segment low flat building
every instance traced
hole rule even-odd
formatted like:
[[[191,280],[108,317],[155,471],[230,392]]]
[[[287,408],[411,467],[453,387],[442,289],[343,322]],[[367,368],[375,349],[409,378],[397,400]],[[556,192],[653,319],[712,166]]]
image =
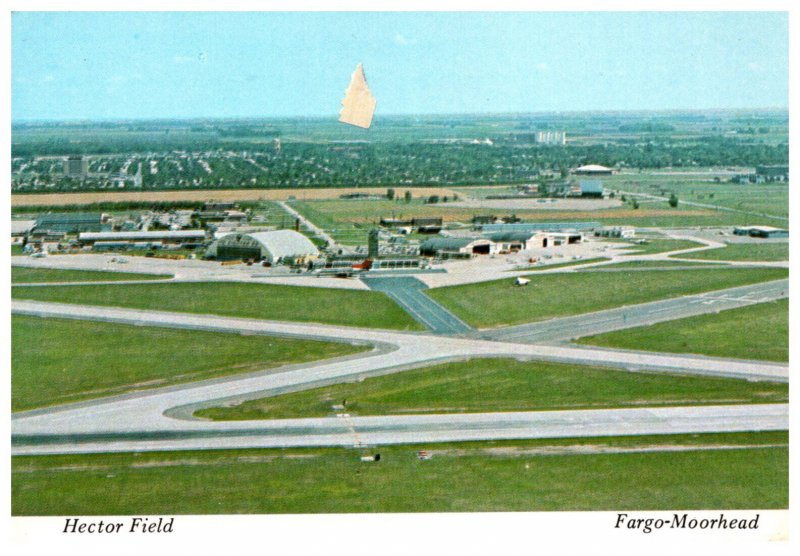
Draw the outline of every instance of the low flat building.
[[[497,244],[489,239],[483,238],[434,237],[423,242],[420,246],[420,255],[425,256],[431,256],[446,257],[449,255],[463,255],[470,256],[476,254],[493,254],[499,251]]]
[[[777,228],[769,226],[745,226],[734,228],[734,235],[746,235],[751,237],[766,238],[789,238],[789,231],[784,229]]]
[[[102,213],[48,213],[39,216],[36,221],[36,228],[40,230],[46,230],[56,232],[74,233],[110,231],[112,227],[112,216]]]
[[[206,234],[204,230],[181,230],[177,231],[167,230],[162,230],[158,231],[93,232],[80,233],[77,240],[84,245],[93,245],[97,242],[160,242],[171,245],[195,245],[202,244],[206,239]]]

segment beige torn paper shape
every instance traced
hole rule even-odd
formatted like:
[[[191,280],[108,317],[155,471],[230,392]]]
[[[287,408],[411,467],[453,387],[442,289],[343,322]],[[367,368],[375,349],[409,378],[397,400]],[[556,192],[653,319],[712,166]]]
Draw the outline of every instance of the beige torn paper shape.
[[[362,64],[359,63],[356,69],[352,75],[351,81],[345,93],[345,96],[341,103],[342,107],[340,114],[339,121],[348,124],[369,129],[377,102],[368,88]]]

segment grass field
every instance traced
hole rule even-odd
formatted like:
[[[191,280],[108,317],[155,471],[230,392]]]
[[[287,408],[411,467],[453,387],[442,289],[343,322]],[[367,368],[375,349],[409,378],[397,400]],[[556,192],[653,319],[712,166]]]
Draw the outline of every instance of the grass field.
[[[23,246],[19,244],[13,244],[11,247],[11,256],[20,256],[24,255],[23,248]]]
[[[14,298],[82,304],[127,307],[132,308],[245,317],[263,319],[307,322],[380,328],[420,330],[421,326],[387,296],[379,292],[273,285],[234,283],[170,283],[158,284],[76,286],[61,286],[52,288],[30,287],[14,287],[11,294]]]
[[[499,511],[725,509],[788,508],[788,435],[784,432],[769,433],[487,442],[382,447],[371,451],[381,453],[380,463],[368,464],[359,462],[360,451],[339,448],[79,455],[12,458],[12,515],[92,515],[428,512]],[[420,449],[430,450],[433,459],[420,462],[414,454]]]
[[[469,223],[474,215],[500,213],[514,213],[523,220],[552,222],[565,221],[571,222],[583,220],[598,221],[608,225],[632,225],[642,227],[719,226],[745,225],[752,222],[753,217],[749,215],[681,205],[673,209],[665,202],[656,204],[642,203],[640,209],[633,209],[629,206],[600,210],[506,210],[470,208],[450,205],[446,203],[427,204],[417,199],[415,194],[415,200],[408,204],[402,201],[376,200],[343,200],[339,199],[290,201],[291,206],[344,243],[354,242],[357,237],[363,244],[367,227],[377,224],[381,217],[411,218],[416,217],[442,217],[445,222],[456,222]]]
[[[199,331],[153,328],[86,321],[54,319],[24,316],[12,316],[12,410],[17,411],[118,394],[126,392],[275,367],[282,365],[345,355],[362,351],[367,348],[347,344],[258,336],[246,336]]]
[[[245,402],[235,406],[204,409],[197,412],[197,416],[223,420],[239,420],[327,416],[337,412],[330,407],[347,399],[346,411],[353,415],[400,415],[407,414],[582,409],[692,404],[763,403],[788,401],[788,385],[779,383],[752,383],[745,380],[639,373],[583,366],[537,362],[520,362],[513,359],[477,359],[464,362],[450,363],[367,379],[362,382],[341,384]]]
[[[686,240],[662,239],[648,239],[648,243],[639,245],[635,244],[625,253],[628,255],[648,255],[672,251],[702,247],[702,243]]]
[[[516,287],[511,279],[432,289],[425,292],[466,322],[477,327],[488,327],[537,321],[552,317],[576,314],[714,290],[788,277],[787,269],[702,269],[695,272],[683,270],[628,273],[623,280],[615,273],[590,272],[536,275],[529,285],[523,288]]]
[[[651,261],[631,261],[615,263],[601,266],[596,269],[586,269],[585,272],[597,270],[620,271],[634,269],[663,269],[689,267],[706,268],[720,268],[721,265],[713,263],[678,261],[653,260]]]
[[[723,357],[777,361],[788,361],[789,350],[788,317],[788,299],[723,311],[717,314],[704,315],[656,324],[650,326],[619,331],[579,339],[578,343],[600,346],[663,352],[692,353]]]
[[[730,244],[723,248],[713,249],[695,253],[690,253],[680,257],[702,260],[721,261],[789,261],[789,245],[787,241],[786,243],[740,243]]]
[[[594,258],[590,258],[570,261],[552,264],[530,266],[514,269],[514,271],[518,271],[522,270],[529,271],[535,271],[535,272],[575,266],[611,260],[606,257],[596,257]]]
[[[682,177],[665,174],[644,174],[640,175],[622,174],[603,179],[606,188],[670,197],[670,192],[674,192],[680,200],[700,203],[750,212],[753,216],[765,214],[783,218],[788,218],[788,183],[753,184],[744,185],[722,182],[718,183],[709,178],[704,179],[690,176]]]
[[[11,266],[11,277],[12,283],[36,283],[59,282],[117,281],[138,280],[155,280],[171,278],[170,274],[166,275],[97,271],[52,269]]]

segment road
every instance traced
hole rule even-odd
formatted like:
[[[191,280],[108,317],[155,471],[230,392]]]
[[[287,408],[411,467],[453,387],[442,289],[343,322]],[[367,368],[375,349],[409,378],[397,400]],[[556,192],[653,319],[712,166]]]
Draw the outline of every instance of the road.
[[[283,201],[275,201],[285,211],[296,218],[298,218],[303,225],[315,233],[319,237],[328,242],[328,245],[330,249],[335,251],[340,249],[346,252],[350,252],[350,248],[339,245],[334,239],[321,228],[316,225],[300,213]]]
[[[397,276],[395,277],[362,277],[361,280],[372,290],[384,292],[388,295],[416,320],[435,334],[461,334],[471,331],[472,328],[431,298],[424,294],[422,290],[428,288],[425,284],[413,276]]]
[[[673,320],[771,301],[788,297],[789,291],[789,283],[788,279],[755,284],[695,295],[657,301],[539,322],[474,333],[475,337],[503,341],[530,343],[542,343],[565,342],[585,336]]]

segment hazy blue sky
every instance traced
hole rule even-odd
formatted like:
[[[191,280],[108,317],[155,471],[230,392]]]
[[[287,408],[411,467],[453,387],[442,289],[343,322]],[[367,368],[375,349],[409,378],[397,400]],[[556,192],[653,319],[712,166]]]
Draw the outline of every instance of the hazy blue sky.
[[[369,84],[378,101],[378,114],[523,112],[617,109],[788,107],[788,17],[781,13],[267,13],[51,13],[18,12],[12,15],[12,119],[34,119],[275,116],[336,116],[350,76],[358,61],[364,64]]]

